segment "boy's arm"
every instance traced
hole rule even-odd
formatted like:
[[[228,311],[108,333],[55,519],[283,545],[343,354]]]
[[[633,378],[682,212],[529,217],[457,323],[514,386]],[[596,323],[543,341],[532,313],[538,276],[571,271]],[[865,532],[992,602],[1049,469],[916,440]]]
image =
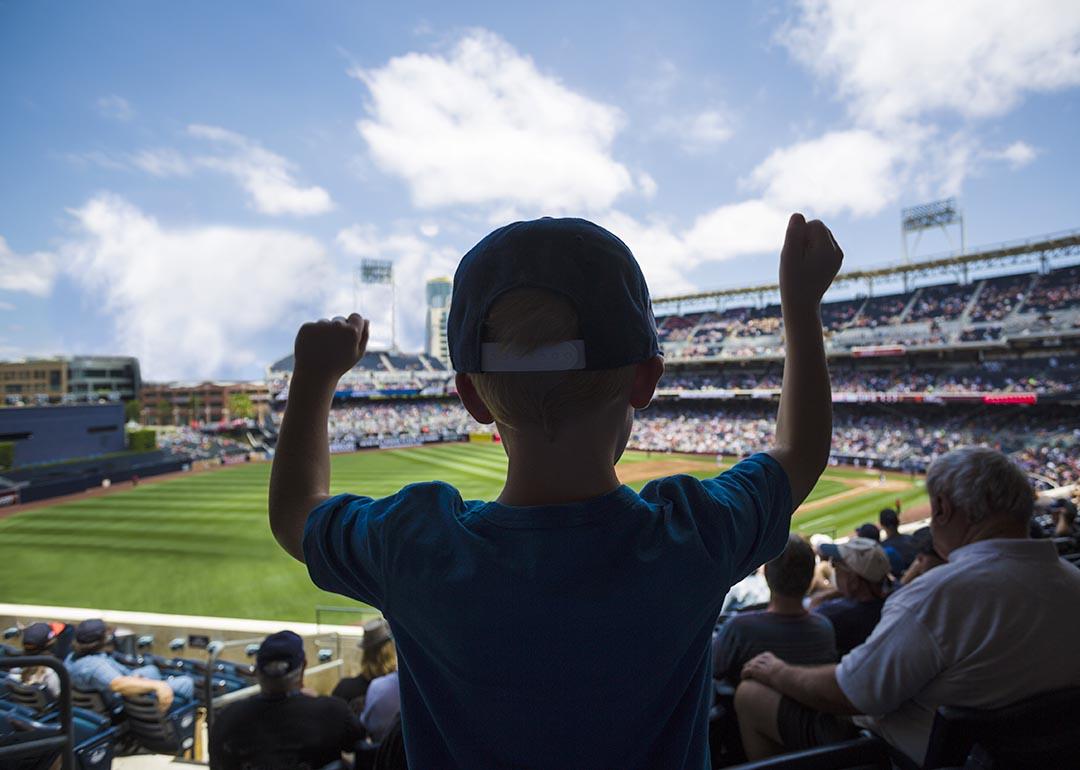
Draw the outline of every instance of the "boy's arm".
[[[776,446],[769,452],[786,471],[791,485],[792,504],[796,507],[806,498],[827,464],[831,445],[832,425],[831,389],[825,356],[819,302],[841,266],[843,254],[827,227],[817,219],[807,223],[801,214],[793,214],[789,222],[780,262],[780,291],[785,333],[785,361],[781,394],[776,426]]]
[[[368,339],[368,322],[355,312],[347,318],[303,324],[297,335],[294,352],[294,370],[271,471],[269,491],[269,516],[272,532],[281,546],[297,560],[304,562],[302,542],[305,523],[310,512],[329,495],[330,468],[327,421],[336,383],[363,355]]]

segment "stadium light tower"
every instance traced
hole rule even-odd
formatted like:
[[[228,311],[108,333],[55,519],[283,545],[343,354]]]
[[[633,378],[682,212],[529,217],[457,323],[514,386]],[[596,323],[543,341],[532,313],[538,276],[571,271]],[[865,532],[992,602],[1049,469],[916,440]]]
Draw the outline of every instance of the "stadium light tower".
[[[965,231],[962,213],[955,198],[941,200],[902,209],[901,223],[903,254],[904,261],[908,262],[909,258],[916,248],[923,232],[930,229],[939,228],[945,235],[951,247],[955,249],[949,227],[958,224],[960,240],[960,254],[965,253]],[[909,252],[908,238],[910,233],[914,233],[914,241]]]
[[[390,307],[391,335],[391,349],[397,352],[396,331],[396,295],[393,271],[393,262],[388,260],[362,259],[359,270],[354,274],[354,299],[364,285],[381,285],[390,287],[391,300]],[[354,301],[354,305],[359,304]]]

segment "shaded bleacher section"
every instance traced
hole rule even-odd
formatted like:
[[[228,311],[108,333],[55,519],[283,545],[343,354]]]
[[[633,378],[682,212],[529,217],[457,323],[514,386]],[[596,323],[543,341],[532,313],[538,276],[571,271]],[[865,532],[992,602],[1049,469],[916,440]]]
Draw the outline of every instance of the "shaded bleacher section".
[[[896,347],[927,350],[957,346],[1017,347],[1059,333],[1080,334],[1080,266],[1071,266],[1040,274],[1031,272],[924,286],[901,292],[826,302],[821,307],[822,326],[827,334],[827,351],[831,357],[858,354],[861,349]],[[659,338],[669,362],[733,359],[780,358],[783,350],[783,327],[779,304],[760,302],[710,310],[664,313],[665,305],[658,312]]]

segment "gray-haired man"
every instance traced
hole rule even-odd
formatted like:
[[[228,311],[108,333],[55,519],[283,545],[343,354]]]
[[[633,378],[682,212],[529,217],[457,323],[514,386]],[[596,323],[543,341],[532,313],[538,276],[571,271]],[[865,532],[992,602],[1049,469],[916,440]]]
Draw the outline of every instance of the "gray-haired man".
[[[931,526],[935,548],[949,561],[888,598],[879,623],[867,641],[844,656],[838,665],[807,667],[787,665],[767,652],[747,663],[735,702],[747,755],[754,758],[826,743],[852,736],[859,726],[869,727],[920,764],[924,758],[935,709],[941,704],[995,709],[1041,692],[1080,685],[1080,660],[1072,653],[1080,628],[1080,570],[1059,560],[1052,542],[1028,539],[1028,525],[1033,507],[1033,492],[1023,472],[1002,453],[984,448],[965,448],[941,457],[928,471],[927,487],[931,500]]]

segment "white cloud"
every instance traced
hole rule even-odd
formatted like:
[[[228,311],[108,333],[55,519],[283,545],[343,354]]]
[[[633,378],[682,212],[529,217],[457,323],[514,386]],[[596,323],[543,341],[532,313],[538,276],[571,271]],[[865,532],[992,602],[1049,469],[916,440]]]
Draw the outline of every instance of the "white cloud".
[[[721,206],[697,218],[685,237],[690,257],[697,263],[713,261],[721,261],[744,255],[772,252],[778,253],[782,244],[790,211],[758,198],[737,203]]]
[[[15,305],[12,303],[4,301],[0,301],[0,311],[11,311],[15,309]]]
[[[812,208],[818,215],[831,215],[848,212],[856,216],[875,214],[894,201],[900,192],[899,176],[903,150],[900,142],[887,140],[875,133],[860,129],[827,133],[820,137],[775,150],[750,173],[749,183],[763,192],[765,198],[775,204],[788,209]]]
[[[40,251],[27,254],[17,254],[9,246],[5,238],[0,235],[0,290],[25,292],[37,296],[45,296],[50,292],[57,270],[57,261],[54,254]]]
[[[426,282],[433,278],[453,275],[462,254],[450,247],[436,245],[409,232],[384,232],[373,224],[362,224],[340,230],[336,243],[349,257],[342,266],[333,291],[324,300],[324,313],[329,316],[345,315],[355,310],[371,320],[371,345],[376,348],[389,348],[391,341],[390,292],[383,286],[362,286],[357,297],[359,306],[354,308],[353,274],[362,258],[385,259],[394,262],[397,332],[397,343],[403,350],[414,351],[423,348],[426,300],[425,293]]]
[[[178,151],[168,148],[142,150],[130,155],[130,162],[136,167],[154,176],[165,178],[170,177],[187,176],[191,174],[192,170],[189,160]]]
[[[1080,84],[1080,5],[1072,0],[996,0],[992,4],[975,0],[912,0],[899,7],[891,3],[856,0],[801,0],[799,16],[778,35],[794,57],[819,75],[836,82],[839,95],[848,101],[851,113],[860,123],[886,130],[897,121],[910,121],[933,112],[954,112],[966,117],[986,117],[1006,113],[1028,92],[1047,92]]]
[[[992,159],[1004,161],[1009,164],[1011,168],[1017,169],[1027,165],[1035,159],[1038,153],[1035,148],[1023,141],[1018,140],[1002,149],[988,152],[987,155]]]
[[[634,188],[630,171],[612,158],[611,147],[624,118],[618,109],[578,94],[553,77],[540,72],[534,63],[491,32],[476,30],[464,36],[447,55],[412,53],[392,59],[380,68],[352,72],[370,91],[369,115],[357,125],[378,168],[407,182],[416,205],[424,208],[462,204],[514,205],[552,213],[603,209]]]
[[[718,145],[728,141],[734,134],[731,119],[726,112],[716,109],[709,109],[697,113],[664,117],[657,122],[655,130],[658,134],[673,138],[686,152],[697,153],[712,150]]]
[[[121,121],[127,121],[134,117],[135,111],[131,104],[125,98],[114,94],[101,97],[97,100],[96,105],[99,114],[105,117]]]
[[[657,183],[651,175],[646,172],[640,172],[637,176],[637,185],[643,197],[650,199],[654,197],[657,191],[658,187]]]
[[[105,311],[114,317],[118,345],[140,358],[146,377],[157,379],[196,377],[234,370],[255,359],[252,349],[256,336],[281,324],[285,315],[314,300],[330,282],[331,273],[323,246],[312,237],[284,230],[211,226],[167,228],[120,197],[102,193],[72,212],[79,233],[61,249],[70,277],[94,295]]]
[[[196,161],[199,165],[226,173],[236,179],[247,192],[255,209],[263,214],[304,216],[325,213],[333,209],[334,205],[328,192],[320,186],[301,186],[294,177],[295,165],[283,157],[263,148],[260,144],[242,135],[216,126],[193,125],[188,128],[189,135],[212,142],[226,151],[216,155],[199,157]]]

